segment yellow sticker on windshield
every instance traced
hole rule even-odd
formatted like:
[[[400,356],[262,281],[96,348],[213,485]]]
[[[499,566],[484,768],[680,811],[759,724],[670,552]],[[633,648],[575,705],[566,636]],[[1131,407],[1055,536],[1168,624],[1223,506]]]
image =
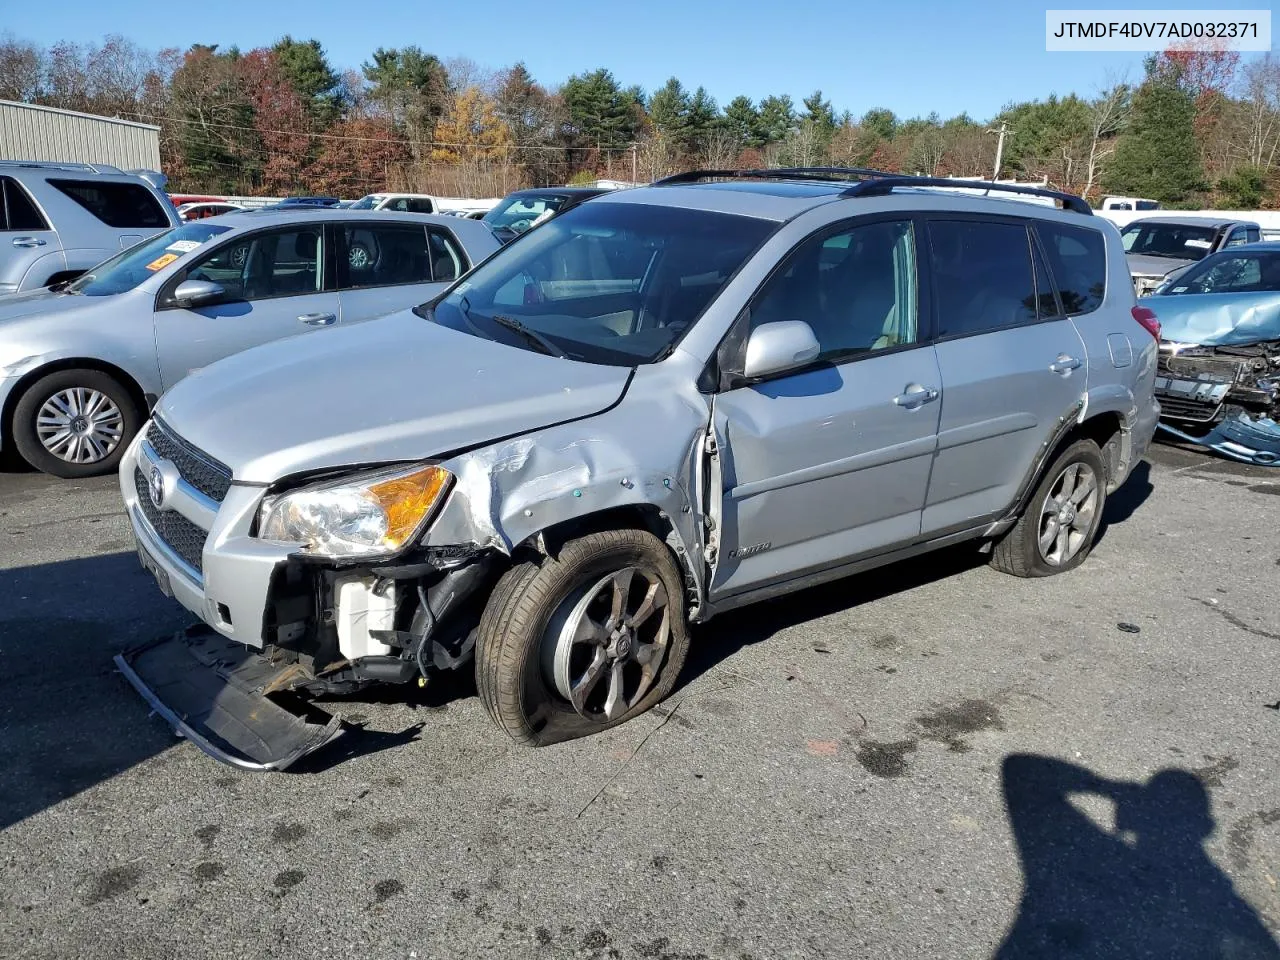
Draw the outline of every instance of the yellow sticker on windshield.
[[[158,271],[179,259],[179,255],[174,253],[166,253],[145,266],[148,271]]]

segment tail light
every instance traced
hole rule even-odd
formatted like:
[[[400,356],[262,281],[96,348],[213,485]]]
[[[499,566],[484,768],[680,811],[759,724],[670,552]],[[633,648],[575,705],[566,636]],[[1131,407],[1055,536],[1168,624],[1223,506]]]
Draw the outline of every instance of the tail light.
[[[1161,333],[1161,327],[1156,313],[1149,308],[1136,304],[1131,310],[1132,317],[1159,342]]]

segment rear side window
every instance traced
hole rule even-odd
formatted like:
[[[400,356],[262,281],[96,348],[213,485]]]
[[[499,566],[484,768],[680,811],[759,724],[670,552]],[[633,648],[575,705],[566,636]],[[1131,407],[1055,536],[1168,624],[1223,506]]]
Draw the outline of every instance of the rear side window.
[[[340,285],[344,288],[377,287],[431,282],[431,263],[426,232],[422,226],[383,223],[361,224],[350,223],[342,226],[346,281]]]
[[[171,225],[159,201],[147,189],[136,183],[50,179],[49,184],[78,203],[103,223],[115,228],[165,228]]]
[[[938,220],[929,223],[930,249],[939,338],[977,334],[1037,321],[1037,301],[1029,237],[1023,223],[987,221]]]
[[[465,254],[450,234],[444,231],[428,229],[428,241],[432,266],[432,278],[435,283],[455,280],[470,268]]]
[[[23,187],[11,177],[0,177],[0,198],[3,202],[0,208],[0,230],[13,231],[42,231],[51,229]]]
[[[1106,293],[1106,259],[1104,238],[1099,231],[1057,223],[1039,222],[1036,228],[1049,262],[1049,266],[1057,285],[1064,310],[1069,315],[1089,313],[1100,307]]]

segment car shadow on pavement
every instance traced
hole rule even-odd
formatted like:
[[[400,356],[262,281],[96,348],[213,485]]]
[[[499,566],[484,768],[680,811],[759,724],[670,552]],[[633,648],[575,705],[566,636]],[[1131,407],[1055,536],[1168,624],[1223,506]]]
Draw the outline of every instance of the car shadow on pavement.
[[[1120,524],[1130,519],[1133,515],[1151,495],[1154,489],[1151,479],[1151,463],[1142,459],[1133,469],[1123,485],[1108,496],[1104,507],[1102,520],[1096,537],[1095,546],[1103,540],[1107,533],[1109,527]]]
[[[124,648],[186,625],[191,618],[174,602],[161,597],[132,552],[121,552],[0,571],[0,754],[4,759],[0,780],[0,829],[71,797],[165,751],[177,741],[161,722],[148,719],[148,708],[116,671],[111,657]]]
[[[1209,857],[1202,844],[1214,829],[1210,798],[1201,780],[1187,770],[1164,769],[1144,783],[1108,780],[1079,765],[1040,755],[1012,754],[1003,761],[1002,780],[1005,803],[1024,874],[1024,891],[1018,914],[995,955],[996,960],[1059,957],[1090,958],[1177,957],[1280,960],[1280,948],[1256,912],[1237,894],[1231,881]]]

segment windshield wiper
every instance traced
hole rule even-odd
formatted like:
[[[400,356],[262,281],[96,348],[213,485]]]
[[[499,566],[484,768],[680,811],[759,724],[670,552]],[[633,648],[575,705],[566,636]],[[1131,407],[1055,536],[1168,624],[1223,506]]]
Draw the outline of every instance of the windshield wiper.
[[[536,347],[543,353],[563,359],[570,359],[567,355],[552,343],[548,338],[514,318],[495,314],[491,318],[495,323],[524,337],[527,342]]]

